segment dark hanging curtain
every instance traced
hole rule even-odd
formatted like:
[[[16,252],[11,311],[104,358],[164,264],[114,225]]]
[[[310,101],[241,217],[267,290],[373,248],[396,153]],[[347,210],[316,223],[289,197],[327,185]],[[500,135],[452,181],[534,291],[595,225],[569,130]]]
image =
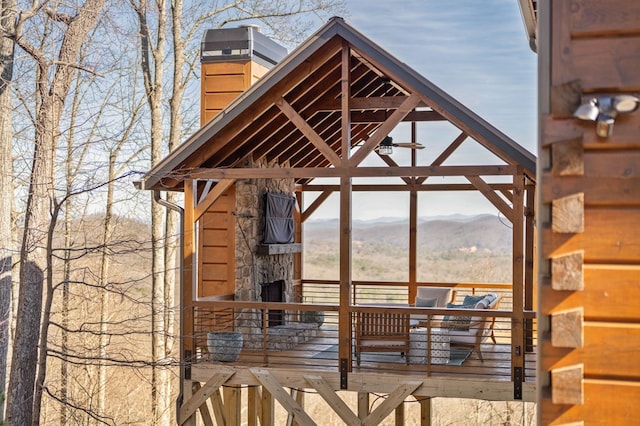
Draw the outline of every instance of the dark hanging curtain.
[[[265,221],[264,244],[285,244],[294,242],[294,221],[293,216],[295,205],[295,197],[290,195],[269,193],[265,193]]]

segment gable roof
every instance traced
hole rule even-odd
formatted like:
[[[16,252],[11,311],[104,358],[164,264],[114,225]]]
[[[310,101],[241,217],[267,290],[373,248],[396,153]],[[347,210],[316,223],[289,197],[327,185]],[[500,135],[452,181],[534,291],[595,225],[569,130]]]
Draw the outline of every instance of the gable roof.
[[[408,114],[405,120],[426,121],[447,120],[484,146],[508,164],[521,166],[529,177],[535,181],[535,156],[418,73],[394,57],[346,23],[342,18],[334,17],[252,86],[149,171],[142,179],[142,189],[179,189],[182,184],[179,174],[198,168],[234,168],[249,154],[288,164],[292,167],[329,167],[331,163],[300,129],[300,121],[322,138],[337,155],[341,156],[341,71],[343,43],[350,48],[350,72],[351,146],[359,145],[383,125],[386,118],[399,108],[409,96],[417,97],[419,109]]]

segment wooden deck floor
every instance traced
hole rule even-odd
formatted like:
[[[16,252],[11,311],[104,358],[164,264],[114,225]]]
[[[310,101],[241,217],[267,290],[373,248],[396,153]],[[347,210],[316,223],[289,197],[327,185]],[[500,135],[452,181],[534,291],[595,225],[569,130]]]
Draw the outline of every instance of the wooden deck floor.
[[[387,375],[393,375],[396,380],[406,379],[433,380],[443,383],[457,383],[461,380],[473,382],[489,390],[493,384],[501,383],[500,394],[504,394],[504,385],[511,385],[511,347],[505,337],[498,336],[498,344],[486,343],[482,347],[484,361],[481,361],[476,353],[472,353],[459,365],[418,364],[410,356],[409,365],[400,353],[368,353],[363,355],[360,367],[353,359],[351,375],[361,375],[370,379],[377,376],[383,379]],[[337,334],[334,326],[324,326],[318,336],[287,350],[257,350],[243,349],[238,360],[233,362],[212,362],[203,356],[196,366],[201,376],[206,377],[207,371],[211,372],[221,368],[247,369],[256,368],[265,368],[288,372],[290,376],[301,377],[309,372],[339,376],[339,364],[337,358]],[[536,356],[534,351],[525,355],[525,382],[529,387],[529,398],[533,398],[531,389],[535,388]]]

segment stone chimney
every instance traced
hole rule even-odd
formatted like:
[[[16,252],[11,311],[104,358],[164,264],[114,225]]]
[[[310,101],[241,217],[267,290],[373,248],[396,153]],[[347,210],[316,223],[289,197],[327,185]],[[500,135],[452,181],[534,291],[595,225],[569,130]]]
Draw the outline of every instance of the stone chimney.
[[[229,104],[262,76],[287,54],[287,49],[260,33],[258,26],[244,26],[236,28],[206,30],[201,45],[201,126]]]

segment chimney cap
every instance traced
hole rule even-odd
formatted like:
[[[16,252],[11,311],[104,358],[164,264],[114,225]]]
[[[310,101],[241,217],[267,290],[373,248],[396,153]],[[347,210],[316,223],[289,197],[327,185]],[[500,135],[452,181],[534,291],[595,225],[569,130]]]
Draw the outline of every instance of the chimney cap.
[[[235,28],[211,29],[205,31],[201,45],[201,63],[222,62],[243,61],[252,60],[265,66],[270,68],[279,62],[287,53],[287,49],[258,31],[260,29],[254,25],[248,25]]]

